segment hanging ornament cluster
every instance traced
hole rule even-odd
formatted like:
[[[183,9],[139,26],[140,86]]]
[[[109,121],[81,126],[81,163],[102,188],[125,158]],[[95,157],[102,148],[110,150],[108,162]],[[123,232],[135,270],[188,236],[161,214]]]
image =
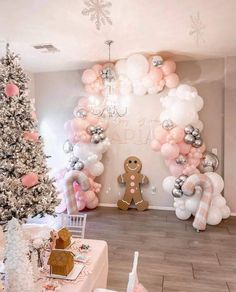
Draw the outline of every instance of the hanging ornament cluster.
[[[80,170],[84,169],[84,162],[77,157],[73,156],[69,159],[69,165],[68,169],[72,170],[76,170],[80,171]]]
[[[87,132],[90,136],[91,134],[91,142],[95,144],[97,144],[102,141],[106,139],[106,135],[104,133],[104,129],[102,127],[98,126],[95,126],[91,125],[87,127]]]
[[[191,144],[193,147],[198,148],[202,146],[203,142],[201,138],[200,130],[197,128],[191,125],[187,125],[184,130],[185,131],[185,135],[184,140],[187,144]]]

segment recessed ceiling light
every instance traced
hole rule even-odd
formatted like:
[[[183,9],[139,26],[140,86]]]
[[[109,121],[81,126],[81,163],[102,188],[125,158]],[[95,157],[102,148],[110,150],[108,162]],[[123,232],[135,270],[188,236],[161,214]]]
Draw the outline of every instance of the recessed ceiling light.
[[[53,53],[60,52],[60,50],[56,48],[56,47],[51,44],[41,44],[37,45],[32,46],[37,50],[38,50],[43,53]]]

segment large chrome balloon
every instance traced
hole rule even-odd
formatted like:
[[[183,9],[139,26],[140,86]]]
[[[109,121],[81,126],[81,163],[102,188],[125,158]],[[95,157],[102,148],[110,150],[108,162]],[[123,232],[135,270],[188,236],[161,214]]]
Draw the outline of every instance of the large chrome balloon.
[[[72,152],[73,150],[73,146],[70,142],[69,140],[66,140],[63,146],[63,150],[66,154]]]
[[[203,156],[198,167],[201,173],[212,172],[216,171],[219,165],[219,161],[217,156],[214,153],[207,151],[204,154],[203,152]]]

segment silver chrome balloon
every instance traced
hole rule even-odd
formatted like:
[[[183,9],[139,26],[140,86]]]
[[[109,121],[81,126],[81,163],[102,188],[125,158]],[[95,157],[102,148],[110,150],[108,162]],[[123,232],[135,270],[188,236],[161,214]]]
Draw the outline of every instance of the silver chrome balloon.
[[[188,144],[193,144],[195,141],[195,139],[193,135],[191,134],[187,134],[186,136],[185,134],[184,141]]]
[[[82,108],[79,109],[74,112],[74,116],[80,118],[86,118],[87,116],[87,110],[86,110]]]
[[[197,139],[193,142],[192,146],[196,148],[197,148],[201,147],[203,143],[202,139]]]
[[[70,142],[69,140],[66,140],[63,146],[63,150],[66,154],[72,152],[73,150],[73,146]]]
[[[152,65],[155,67],[161,67],[163,64],[163,58],[162,57],[157,55],[158,56],[153,56],[152,59]]]
[[[176,163],[182,165],[186,163],[186,157],[184,155],[180,154],[176,159]]]
[[[75,163],[74,168],[76,170],[82,170],[84,167],[84,163],[81,161],[79,161]]]
[[[95,144],[98,144],[100,141],[101,140],[99,134],[93,134],[91,138],[91,142]]]
[[[179,198],[183,196],[183,193],[181,189],[177,189],[175,187],[172,191],[172,195],[176,198]]]
[[[93,135],[95,132],[96,134],[96,127],[91,125],[89,125],[86,130],[88,134]]]
[[[195,137],[199,135],[200,134],[200,130],[197,128],[195,128],[192,132],[191,134]]]
[[[204,153],[203,152],[203,156],[198,167],[201,173],[212,172],[216,171],[219,165],[219,161],[217,156],[213,153],[208,151]]]
[[[167,130],[172,130],[170,129],[174,128],[174,124],[172,120],[168,119],[166,121],[165,119],[162,123],[162,127]]]
[[[191,125],[187,125],[184,130],[186,134],[190,134],[194,131],[194,127]]]

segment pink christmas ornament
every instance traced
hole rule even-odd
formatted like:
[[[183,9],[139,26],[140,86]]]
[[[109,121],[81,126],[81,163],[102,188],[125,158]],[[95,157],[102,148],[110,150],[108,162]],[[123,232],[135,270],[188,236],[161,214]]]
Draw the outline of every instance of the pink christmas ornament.
[[[172,88],[176,87],[179,83],[179,78],[177,74],[175,73],[171,73],[171,74],[166,76],[165,79],[165,84],[168,88]]]
[[[168,75],[175,72],[176,68],[176,63],[174,61],[170,60],[166,60],[165,62],[164,60],[162,67],[161,65],[161,70],[166,77]]]
[[[161,153],[164,157],[166,159],[172,159],[177,158],[177,157],[179,154],[179,147],[175,144],[171,145],[173,144],[166,143],[162,145],[161,149]]]
[[[5,95],[6,93],[7,97],[18,96],[19,94],[19,90],[18,86],[12,83],[8,83],[5,88]]]
[[[39,140],[39,133],[37,132],[25,132],[23,136],[25,140],[29,141],[36,142]]]
[[[84,71],[82,75],[82,82],[86,84],[90,84],[94,82],[97,78],[96,72],[95,71],[91,69],[88,69]]]
[[[39,180],[38,182],[38,175],[36,173],[30,172],[29,173],[21,177],[21,181],[23,186],[25,187],[30,188],[38,184]]]

